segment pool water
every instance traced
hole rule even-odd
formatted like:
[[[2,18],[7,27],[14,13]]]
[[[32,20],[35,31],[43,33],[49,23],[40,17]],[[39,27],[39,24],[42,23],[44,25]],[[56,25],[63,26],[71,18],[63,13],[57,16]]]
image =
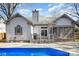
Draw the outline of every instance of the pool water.
[[[48,48],[0,48],[0,56],[69,56],[69,53],[64,51],[56,50],[58,49]]]

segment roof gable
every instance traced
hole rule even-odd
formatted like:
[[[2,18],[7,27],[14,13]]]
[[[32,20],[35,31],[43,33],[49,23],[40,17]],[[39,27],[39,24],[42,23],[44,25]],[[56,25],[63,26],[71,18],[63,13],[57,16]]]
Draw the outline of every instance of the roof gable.
[[[69,19],[70,21],[75,22],[73,19],[66,14],[64,14],[60,16],[56,18],[57,19],[53,22],[55,22],[61,18],[65,18],[64,17]]]
[[[28,22],[28,24],[32,24],[33,23],[26,18],[18,13],[16,13],[11,19],[6,21],[6,24],[12,20],[17,17],[21,17],[22,18]]]

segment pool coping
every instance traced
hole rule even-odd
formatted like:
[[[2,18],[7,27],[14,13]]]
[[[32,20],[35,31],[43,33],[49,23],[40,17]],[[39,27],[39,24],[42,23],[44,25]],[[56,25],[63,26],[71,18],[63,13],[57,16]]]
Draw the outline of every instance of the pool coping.
[[[69,56],[79,56],[79,53],[74,52],[62,49],[63,48],[55,48],[55,49],[67,52],[71,55]]]

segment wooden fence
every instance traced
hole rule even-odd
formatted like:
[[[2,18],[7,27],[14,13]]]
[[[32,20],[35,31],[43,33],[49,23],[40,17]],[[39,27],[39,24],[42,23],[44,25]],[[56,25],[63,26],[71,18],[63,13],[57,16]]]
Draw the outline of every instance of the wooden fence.
[[[75,31],[74,36],[75,41],[79,41],[79,32],[76,32]]]
[[[5,42],[6,40],[6,33],[2,33],[1,31],[0,36],[0,42]]]

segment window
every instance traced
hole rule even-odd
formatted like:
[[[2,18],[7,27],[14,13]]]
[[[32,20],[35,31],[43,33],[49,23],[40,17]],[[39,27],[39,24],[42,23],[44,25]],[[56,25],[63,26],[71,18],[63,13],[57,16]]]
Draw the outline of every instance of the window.
[[[41,27],[41,36],[47,36],[47,27]]]
[[[41,30],[41,36],[47,36],[47,30]]]
[[[15,35],[22,35],[22,27],[19,25],[18,24],[15,28]]]

